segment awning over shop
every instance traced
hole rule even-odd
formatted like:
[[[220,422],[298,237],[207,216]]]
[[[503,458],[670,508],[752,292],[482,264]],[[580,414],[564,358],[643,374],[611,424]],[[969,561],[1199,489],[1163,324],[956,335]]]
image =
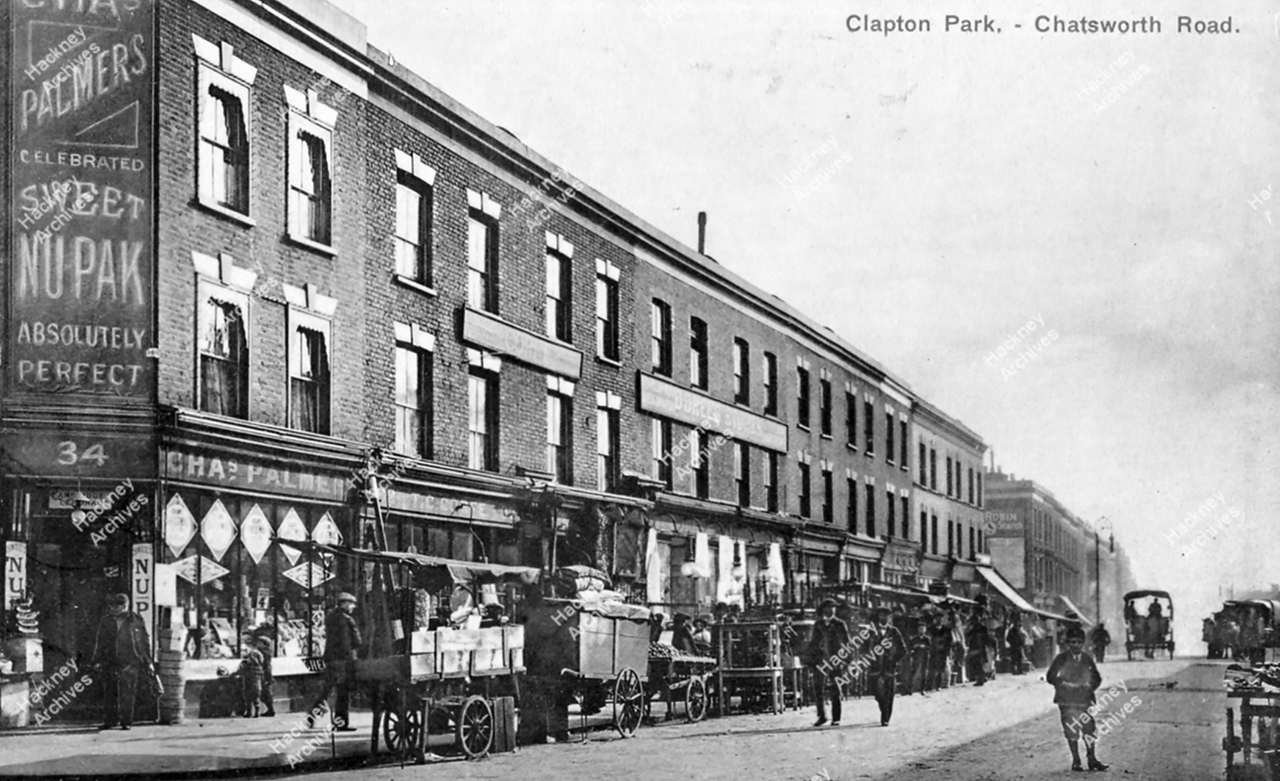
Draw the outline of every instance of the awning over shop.
[[[1060,598],[1068,610],[1068,611],[1072,611],[1078,616],[1080,621],[1086,625],[1091,626],[1095,623],[1065,595],[1059,594]]]
[[[1066,617],[1036,608],[1026,601],[1018,591],[1011,586],[994,568],[980,566],[976,569],[987,582],[1008,601],[1015,607],[1022,611],[1058,620],[1067,621]]]

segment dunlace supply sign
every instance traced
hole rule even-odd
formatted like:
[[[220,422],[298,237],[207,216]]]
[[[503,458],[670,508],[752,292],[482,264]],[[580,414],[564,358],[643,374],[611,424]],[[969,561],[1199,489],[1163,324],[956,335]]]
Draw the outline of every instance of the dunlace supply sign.
[[[154,191],[153,76],[156,56],[153,0],[13,0],[11,13],[12,27],[10,168],[12,189],[8,382],[12,392],[145,402],[152,396],[153,368],[145,353],[153,344]]]

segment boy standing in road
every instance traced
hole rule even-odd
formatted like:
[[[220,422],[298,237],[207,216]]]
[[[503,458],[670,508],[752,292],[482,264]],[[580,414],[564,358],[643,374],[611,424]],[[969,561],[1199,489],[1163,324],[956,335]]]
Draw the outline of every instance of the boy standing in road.
[[[876,608],[876,619],[869,632],[862,651],[862,661],[867,665],[868,679],[880,710],[881,726],[888,726],[893,710],[893,702],[895,693],[897,664],[905,654],[905,645],[902,635],[890,621],[891,609],[883,605]]]
[[[1078,745],[1082,737],[1085,743],[1089,770],[1105,771],[1109,766],[1099,761],[1095,754],[1097,732],[1093,717],[1089,710],[1095,702],[1095,692],[1102,680],[1093,658],[1084,652],[1085,636],[1083,629],[1073,624],[1066,632],[1067,649],[1054,659],[1046,675],[1046,681],[1055,687],[1054,702],[1058,705],[1064,732],[1072,757],[1072,771],[1082,771]]]

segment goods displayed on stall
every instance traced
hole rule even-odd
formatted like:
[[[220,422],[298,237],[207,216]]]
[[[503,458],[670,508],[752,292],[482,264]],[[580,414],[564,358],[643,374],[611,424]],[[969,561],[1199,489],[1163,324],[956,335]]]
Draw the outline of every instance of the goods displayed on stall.
[[[354,662],[355,680],[370,690],[373,713],[371,745],[376,753],[380,734],[385,747],[398,754],[424,764],[430,734],[448,734],[467,758],[481,757],[492,751],[513,751],[515,739],[515,698],[520,689],[517,679],[524,671],[525,628],[502,620],[496,589],[485,587],[501,582],[529,585],[538,582],[540,571],[532,568],[496,565],[397,552],[360,550],[316,543],[287,542],[306,552],[353,558],[357,566],[374,565],[373,590],[362,593],[362,602],[372,619],[369,655]],[[439,615],[421,626],[421,594],[448,591],[458,624]],[[493,625],[485,626],[479,613],[484,612]]]
[[[717,655],[715,672],[717,712],[722,716],[731,706],[735,696],[744,710],[768,710],[776,714],[784,710],[784,691],[781,631],[780,624],[775,621],[752,621],[716,624],[713,629],[717,640]]]
[[[1260,767],[1252,766],[1255,761],[1268,763],[1271,779],[1280,775],[1280,662],[1246,667],[1236,664],[1229,665],[1224,672],[1228,700],[1239,700],[1239,735],[1235,734],[1237,725],[1233,706],[1226,709],[1226,736],[1221,743],[1227,755],[1226,776],[1228,780],[1264,777]]]
[[[535,734],[546,731],[563,736],[567,731],[567,708],[571,701],[578,703],[581,727],[585,729],[586,717],[612,705],[612,725],[624,737],[632,736],[642,721],[645,704],[644,684],[648,677],[649,624],[650,612],[645,606],[625,603],[620,593],[612,591],[607,574],[589,567],[578,565],[558,569],[552,583],[553,595],[526,603],[523,619],[527,635],[527,664],[537,712],[529,715],[538,723]]]

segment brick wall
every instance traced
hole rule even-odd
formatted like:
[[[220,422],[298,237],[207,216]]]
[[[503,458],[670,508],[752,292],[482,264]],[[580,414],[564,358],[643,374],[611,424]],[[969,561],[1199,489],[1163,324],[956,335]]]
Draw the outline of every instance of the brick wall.
[[[365,277],[361,270],[366,254],[365,104],[316,73],[289,59],[246,32],[189,2],[157,3],[160,21],[159,148],[159,285],[160,403],[194,406],[196,352],[193,310],[196,294],[192,250],[210,255],[230,254],[237,265],[259,273],[250,306],[250,420],[275,425],[286,424],[287,377],[285,308],[281,285],[316,285],[320,293],[337,299],[330,350],[331,382],[331,434],[344,438],[362,439],[364,423]],[[237,56],[258,69],[249,109],[251,227],[199,207],[196,202],[196,62],[191,33],[216,44],[229,43]],[[317,91],[322,102],[339,110],[331,152],[332,184],[332,256],[288,241],[286,221],[286,144],[288,111],[283,87]]]

